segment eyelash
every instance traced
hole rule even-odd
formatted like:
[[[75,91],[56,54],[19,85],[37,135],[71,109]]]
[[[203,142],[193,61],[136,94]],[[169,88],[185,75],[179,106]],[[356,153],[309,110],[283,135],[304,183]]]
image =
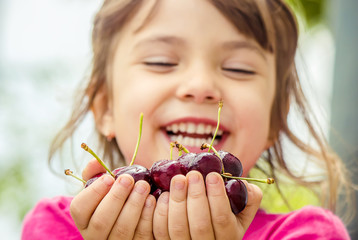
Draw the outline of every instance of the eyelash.
[[[161,67],[166,68],[175,67],[179,64],[167,62],[144,62],[144,64],[148,66]],[[255,72],[250,70],[241,69],[231,68],[223,68],[224,71],[227,71],[236,74],[253,75],[257,72]]]
[[[227,71],[237,73],[252,75],[256,73],[253,71],[243,69],[227,68],[223,68],[224,71]]]
[[[176,63],[160,62],[144,62],[145,65],[152,66],[167,67],[174,67],[178,65]]]

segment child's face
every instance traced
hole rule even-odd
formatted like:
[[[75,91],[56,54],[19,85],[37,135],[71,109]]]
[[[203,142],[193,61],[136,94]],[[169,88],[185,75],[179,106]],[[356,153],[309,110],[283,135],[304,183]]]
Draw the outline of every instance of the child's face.
[[[131,21],[121,30],[118,45],[115,50],[111,74],[113,97],[109,110],[110,122],[109,127],[113,129],[120,148],[129,164],[133,154],[139,131],[139,113],[144,112],[143,134],[135,163],[149,168],[156,161],[169,158],[170,141],[177,140],[192,151],[197,152],[202,142],[210,142],[211,138],[205,131],[215,131],[218,107],[218,101],[223,98],[224,106],[221,113],[220,127],[224,131],[215,147],[235,154],[243,163],[245,175],[270,143],[269,138],[270,114],[275,91],[275,67],[273,55],[262,50],[256,42],[245,37],[211,4],[204,0],[167,0],[160,3],[158,10],[148,22],[143,23],[150,11],[154,1],[146,1]]]

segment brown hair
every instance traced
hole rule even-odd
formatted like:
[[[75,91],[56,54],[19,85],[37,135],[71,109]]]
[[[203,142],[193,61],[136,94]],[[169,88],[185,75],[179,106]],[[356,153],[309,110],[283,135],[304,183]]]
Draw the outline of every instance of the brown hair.
[[[348,178],[344,167],[340,159],[330,148],[321,131],[315,127],[313,116],[303,93],[297,74],[294,59],[296,51],[298,38],[298,28],[294,15],[286,4],[281,0],[211,0],[210,2],[230,21],[235,25],[240,32],[253,39],[265,50],[273,53],[276,58],[276,74],[277,78],[276,93],[271,112],[271,118],[270,137],[274,143],[272,147],[268,149],[264,155],[269,168],[267,174],[275,178],[278,172],[282,172],[296,182],[305,186],[312,187],[317,185],[326,187],[327,196],[323,196],[326,201],[322,202],[331,209],[335,209],[339,184],[348,186]],[[121,28],[129,21],[139,8],[143,1],[139,0],[105,0],[101,8],[95,17],[92,37],[93,55],[92,70],[87,87],[82,93],[75,104],[71,118],[55,138],[51,145],[49,158],[50,162],[55,152],[61,148],[67,139],[71,137],[85,116],[93,107],[96,98],[104,98],[107,102],[109,97],[105,93],[109,86],[108,67],[112,59],[111,53],[116,43],[115,39],[120,33]],[[305,153],[314,158],[326,171],[327,178],[316,181],[308,181],[302,176],[298,176],[288,167],[283,148],[283,138],[287,139]],[[290,128],[287,120],[288,114],[292,106],[296,107],[317,147],[313,147],[300,139]],[[103,151],[103,156],[112,168],[124,163],[123,157],[114,138],[111,142],[106,141],[106,136],[99,134],[100,146]],[[159,4],[158,0],[152,10],[152,15]]]

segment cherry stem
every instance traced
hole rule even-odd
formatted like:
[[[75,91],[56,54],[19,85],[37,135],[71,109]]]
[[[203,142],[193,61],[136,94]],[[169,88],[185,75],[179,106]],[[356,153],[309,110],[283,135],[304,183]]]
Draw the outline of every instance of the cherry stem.
[[[221,110],[223,106],[223,102],[221,99],[219,102],[218,115],[218,117],[216,129],[211,142],[209,147],[208,152],[211,152],[209,151],[213,148],[213,144],[216,137],[217,133],[219,129],[220,121]]]
[[[174,141],[175,145],[178,149],[179,153],[182,151],[184,151],[186,153],[190,153],[190,151],[181,144],[176,141],[175,142]]]
[[[211,147],[208,143],[204,143],[202,144],[200,149],[203,150],[207,148],[212,149],[216,156],[219,156],[217,157],[221,160],[222,164],[222,172],[225,173],[223,161],[222,159],[215,148],[212,146]]]
[[[233,176],[229,173],[225,173],[221,174],[223,177],[232,179],[236,179],[249,181],[253,181],[262,183],[273,184],[275,182],[273,178],[261,179],[253,178],[249,178]]]
[[[177,145],[173,142],[171,142],[170,145],[170,160],[173,160],[173,148]]]
[[[84,143],[82,143],[81,146],[84,150],[88,152],[97,159],[97,160],[107,171],[114,179],[115,177],[115,176],[111,171],[99,157],[93,152],[91,148],[90,148]]]
[[[85,185],[86,183],[86,181],[73,174],[73,172],[69,169],[65,169],[64,172],[65,174],[74,178],[84,183]]]
[[[134,163],[138,150],[141,138],[142,133],[143,119],[143,113],[140,113],[140,120],[139,131],[139,135],[137,141],[136,148],[135,146],[135,151],[133,155],[132,159],[129,165],[130,166],[132,166]]]

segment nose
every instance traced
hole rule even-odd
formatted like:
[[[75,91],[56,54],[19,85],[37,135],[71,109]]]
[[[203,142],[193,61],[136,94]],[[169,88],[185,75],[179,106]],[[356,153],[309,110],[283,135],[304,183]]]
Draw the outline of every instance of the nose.
[[[176,94],[178,98],[184,101],[192,101],[199,104],[202,103],[217,103],[222,97],[221,91],[220,87],[218,83],[218,79],[215,79],[215,74],[209,74],[211,72],[202,68],[200,69],[193,69],[192,73],[182,77],[186,78],[182,80],[178,88],[177,89]]]

